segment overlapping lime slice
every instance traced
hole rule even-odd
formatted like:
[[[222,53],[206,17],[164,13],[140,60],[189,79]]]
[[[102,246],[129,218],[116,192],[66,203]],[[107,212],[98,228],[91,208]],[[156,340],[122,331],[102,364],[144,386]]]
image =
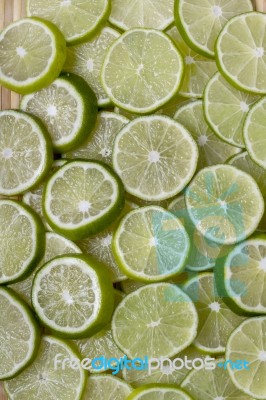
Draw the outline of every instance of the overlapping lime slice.
[[[134,390],[128,397],[127,400],[161,400],[165,399],[178,400],[192,400],[191,397],[181,390],[171,385],[155,384],[150,384]]]
[[[132,392],[132,388],[125,382],[123,380],[111,375],[103,374],[96,376],[89,376],[83,399],[84,400],[108,400],[112,398],[114,400],[124,400],[128,399],[129,394]]]

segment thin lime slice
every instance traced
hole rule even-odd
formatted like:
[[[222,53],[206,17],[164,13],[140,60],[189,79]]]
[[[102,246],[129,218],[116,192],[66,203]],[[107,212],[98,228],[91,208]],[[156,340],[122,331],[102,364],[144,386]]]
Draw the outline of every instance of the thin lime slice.
[[[5,284],[22,280],[30,274],[33,267],[40,261],[43,256],[45,247],[45,231],[41,221],[35,213],[27,206],[25,206],[18,202],[11,200],[2,200],[0,202],[0,252],[1,256],[0,263],[0,284]]]
[[[103,112],[98,113],[97,120],[96,124],[89,138],[89,140],[76,150],[67,153],[63,156],[72,159],[80,158],[85,159],[92,159],[101,161],[111,166],[112,166],[112,151],[113,145],[115,138],[119,132],[129,121],[128,119],[115,113],[106,111],[101,111]]]
[[[67,359],[70,360],[74,359],[80,361],[80,357],[74,349],[69,344],[62,340],[51,336],[43,336],[37,357],[31,366],[24,371],[16,378],[9,381],[5,382],[5,389],[10,400],[24,400],[29,399],[50,400],[64,400],[68,399],[75,400],[80,400],[84,391],[86,382],[86,374],[81,366],[81,362],[75,362],[75,368],[71,368],[70,362],[66,362],[62,366],[62,362]]]
[[[214,242],[227,245],[236,243],[242,241],[254,232],[258,226],[264,212],[264,203],[262,195],[258,186],[254,179],[246,173],[236,168],[229,165],[218,165],[205,168],[198,173],[186,191],[186,203],[189,215],[193,223],[202,235]]]
[[[171,385],[155,384],[150,384],[134,390],[127,398],[127,400],[162,400],[166,399],[177,400],[192,400],[191,397],[181,390]]]
[[[111,2],[110,0],[99,0],[95,1],[81,0],[46,0],[45,3],[41,0],[27,0],[27,15],[32,16],[38,16],[50,21],[57,25],[64,35],[68,44],[72,45],[86,40],[95,35],[108,18],[110,12]]]
[[[97,97],[99,106],[107,106],[110,102],[102,86],[100,76],[103,63],[107,51],[110,46],[120,35],[117,31],[109,27],[105,27],[94,37],[91,40],[77,46],[72,46],[67,48],[67,57],[63,70],[76,74],[84,78],[84,79],[94,91]]]
[[[157,30],[136,28],[126,32],[119,37],[111,46],[108,51],[103,65],[102,74],[102,82],[107,95],[112,101],[116,105],[130,112],[142,114],[148,113],[156,110],[168,102],[177,92],[181,83],[183,72],[183,63],[181,55],[173,43],[167,35]]]
[[[35,310],[42,323],[58,335],[64,337],[72,339],[77,338],[83,338],[99,331],[109,322],[113,311],[114,301],[114,294],[111,282],[102,265],[92,258],[84,255],[67,255],[57,257],[45,264],[36,274],[33,282],[32,291],[32,303]]]
[[[39,329],[33,315],[28,307],[12,290],[1,287],[0,290],[0,308],[1,312],[0,327],[0,334],[1,344],[0,355],[1,359],[0,370],[0,379],[2,380],[11,378],[17,375],[31,363],[35,357],[39,345],[40,335]]]
[[[1,50],[0,59],[0,83],[10,89],[22,94],[30,93],[40,89],[52,83],[60,73],[66,58],[66,46],[64,38],[62,34],[56,26],[47,21],[37,18],[23,18],[11,24],[4,30],[0,33],[0,46]]]
[[[266,138],[265,133],[266,123],[266,119],[265,115],[266,111],[266,102],[264,97],[253,106],[247,116],[244,127],[244,139],[247,151],[252,159],[256,163],[263,168],[266,169]]]
[[[132,392],[132,388],[125,382],[123,380],[111,375],[103,374],[96,376],[89,376],[87,383],[86,389],[82,400],[110,400],[108,399],[117,400],[124,400],[128,399],[128,395]]]
[[[216,43],[216,58],[218,67],[221,72],[232,85],[240,89],[251,93],[260,94],[266,94],[266,85],[265,78],[266,68],[265,64],[266,60],[266,54],[265,50],[266,44],[266,17],[265,13],[253,12],[236,16],[228,21],[221,32]],[[240,2],[236,0],[238,8]]]
[[[113,165],[115,170],[121,178],[125,186],[127,192],[143,200],[154,201],[164,200],[174,196],[180,192],[188,183],[194,174],[197,166],[198,156],[198,151],[196,143],[189,133],[182,125],[166,116],[154,116],[141,117],[132,121],[122,129],[115,139],[113,151]]]
[[[265,379],[266,367],[266,346],[265,341],[266,317],[258,317],[256,318],[250,318],[245,321],[233,332],[228,341],[226,348],[226,359],[230,360],[234,363],[240,359],[245,360],[248,364],[248,368],[234,369],[231,363],[228,364],[228,369],[230,377],[235,386],[240,390],[253,398],[260,399],[266,399],[266,383]]]
[[[48,133],[41,123],[28,114],[13,110],[0,111],[0,124],[1,128],[0,141],[0,168],[1,172],[0,183],[0,194],[10,196],[23,193],[42,181],[47,174],[52,164],[53,157],[52,150],[51,141]]]
[[[52,175],[45,187],[43,199],[43,208],[44,214],[48,222],[54,230],[73,240],[79,240],[85,238],[102,230],[108,226],[120,213],[124,205],[124,193],[122,184],[118,176],[107,166],[95,161],[87,161],[79,160],[68,162]]]
[[[236,15],[251,11],[253,10],[252,4],[250,0],[201,0],[200,3],[193,0],[175,0],[175,17],[176,23],[182,34],[191,48],[207,57],[214,58],[215,54],[215,42],[221,30],[228,20],[229,20]]]
[[[203,92],[206,85],[209,80],[217,70],[216,64],[214,60],[211,60],[197,53],[190,48],[183,39],[178,30],[175,26],[165,32],[173,39],[173,40],[184,59],[185,66],[183,82],[179,90],[179,95],[190,98],[200,98],[203,96]]]
[[[198,320],[197,313],[194,305],[190,299],[183,291],[173,284],[165,283],[156,283],[147,285],[126,296],[121,302],[116,309],[112,321],[112,331],[113,337],[116,343],[127,356],[131,358],[148,356],[153,357],[171,357],[190,345],[196,336]]]
[[[183,125],[191,134],[197,143],[199,150],[198,170],[199,170],[207,166],[224,163],[228,158],[240,152],[238,148],[232,146],[220,140],[208,126],[205,120],[203,110],[203,102],[200,100],[194,101],[180,107],[173,118]]]
[[[206,87],[204,94],[204,111],[207,122],[216,134],[223,140],[228,143],[238,147],[245,147],[243,137],[243,128],[245,119],[250,108],[259,98],[259,96],[246,93],[235,88],[229,84],[219,72],[211,78]]]
[[[97,101],[94,93],[82,78],[73,74],[66,74],[55,80],[50,86],[32,94],[23,97],[21,104],[21,109],[40,118],[46,127],[51,136],[55,153],[56,152],[62,153],[76,148],[85,141],[95,125],[97,113]]]

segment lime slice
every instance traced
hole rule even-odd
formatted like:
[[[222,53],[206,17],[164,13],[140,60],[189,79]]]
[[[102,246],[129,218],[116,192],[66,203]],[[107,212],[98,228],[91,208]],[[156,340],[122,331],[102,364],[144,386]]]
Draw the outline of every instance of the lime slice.
[[[67,255],[57,257],[45,264],[36,274],[33,282],[32,291],[32,303],[35,310],[42,323],[59,336],[72,339],[87,337],[101,330],[110,320],[113,311],[114,301],[114,294],[111,282],[102,265],[92,258],[84,255]]]
[[[190,345],[196,336],[198,320],[197,313],[194,305],[190,299],[183,291],[173,284],[165,283],[156,283],[147,285],[126,296],[117,307],[114,313],[112,323],[112,334],[116,343],[127,356],[131,358],[148,356],[149,357],[171,357]]]
[[[175,0],[175,19],[177,25],[189,46],[197,52],[213,59],[215,55],[214,49],[216,40],[221,30],[228,20],[232,18],[236,15],[244,13],[253,10],[252,4],[250,0],[203,0],[199,3],[194,0]]]
[[[245,122],[244,129],[244,139],[247,151],[252,159],[256,163],[263,168],[266,169],[266,139],[265,135],[266,119],[265,115],[266,109],[266,103],[265,98],[261,98],[252,108],[248,114]]]
[[[32,94],[23,97],[21,104],[22,110],[35,115],[41,119],[51,136],[53,144],[54,151],[60,153],[68,151],[81,145],[91,132],[95,124],[97,112],[97,101],[93,92],[82,78],[73,74],[66,74],[55,80],[50,86]]]
[[[234,86],[242,90],[257,94],[266,94],[266,83],[264,78],[266,73],[266,68],[265,64],[266,58],[265,48],[266,44],[266,17],[265,13],[253,12],[236,16],[227,22],[220,34],[216,43],[216,58],[218,67],[229,82]],[[239,7],[239,1],[236,0],[238,9]]]
[[[35,267],[31,275],[22,281],[10,285],[11,288],[17,292],[24,301],[31,305],[31,297],[32,283],[36,273],[41,267],[42,265],[56,257],[62,255],[72,253],[81,253],[80,248],[74,243],[64,237],[53,232],[47,232],[45,235],[45,251],[43,259],[39,263],[35,263],[34,267]]]
[[[186,191],[186,202],[190,218],[200,233],[210,240],[220,244],[233,244],[243,240],[254,232],[258,226],[264,212],[264,203],[262,195],[256,182],[250,175],[234,167],[227,165],[218,165],[205,168],[198,173]]]
[[[113,165],[115,170],[121,178],[128,193],[129,193],[144,200],[153,201],[165,200],[177,194],[188,184],[195,172],[198,159],[198,151],[196,143],[184,127],[170,118],[163,116],[154,116],[141,117],[132,121],[121,130],[115,139],[113,151]]]
[[[107,106],[110,102],[102,86],[100,76],[103,63],[107,51],[110,46],[120,35],[117,31],[109,27],[105,27],[94,37],[91,40],[77,46],[72,46],[67,48],[67,58],[63,70],[76,74],[84,78],[84,79],[94,91],[97,97],[99,106]]]
[[[12,290],[2,287],[0,289],[0,307],[1,311],[0,328],[1,347],[0,352],[1,361],[0,368],[0,379],[2,380],[11,378],[17,375],[31,363],[35,357],[38,348],[40,335],[39,329],[31,311],[27,306]]]
[[[243,132],[244,122],[248,112],[253,103],[259,99],[259,96],[246,93],[235,88],[228,83],[220,73],[216,73],[210,80],[207,85],[204,94],[204,104],[203,102],[205,116],[208,124],[219,137],[226,142],[234,146],[240,147],[244,147]]]
[[[206,85],[209,80],[217,70],[216,64],[214,60],[211,60],[197,53],[190,48],[183,39],[178,30],[174,25],[172,28],[166,31],[166,32],[173,40],[183,57],[185,65],[184,76],[182,84],[179,93],[182,96],[190,98],[200,98],[203,96],[203,92]]]
[[[107,95],[114,104],[130,112],[142,114],[148,113],[156,110],[168,102],[177,92],[181,83],[183,72],[183,63],[181,55],[173,43],[167,35],[157,30],[136,28],[126,32],[119,37],[111,46],[108,51],[103,65],[102,74],[102,83]]]
[[[111,166],[112,166],[112,151],[114,140],[119,132],[129,121],[128,119],[124,117],[112,112],[103,111],[98,113],[97,120],[96,124],[89,138],[89,140],[76,150],[66,153],[64,156],[71,159],[81,158],[84,159],[92,159],[101,161]]]
[[[266,399],[266,387],[265,374],[266,362],[265,364],[266,356],[265,334],[266,326],[266,317],[258,317],[256,318],[250,318],[245,321],[233,332],[228,341],[226,348],[226,360],[230,359],[233,363],[240,359],[245,360],[248,364],[248,369],[242,368],[241,370],[237,369],[233,369],[230,363],[228,365],[228,369],[230,377],[235,386],[240,390],[253,398],[260,399]]]
[[[134,390],[127,398],[127,400],[162,400],[166,399],[177,400],[192,400],[190,396],[189,396],[181,390],[170,385],[150,384]]]
[[[107,374],[104,374],[96,376],[89,376],[87,383],[86,389],[82,400],[107,400],[111,399],[116,400],[124,400],[128,399],[128,395],[131,393],[132,389],[128,384],[121,379]]]
[[[79,0],[46,0],[45,4],[42,0],[27,0],[27,15],[32,16],[38,16],[50,21],[57,25],[64,35],[68,44],[72,45],[80,42],[85,41],[97,33],[108,17],[110,12],[111,2],[110,0],[99,0],[95,1]]]
[[[4,284],[19,281],[30,274],[32,269],[43,257],[45,245],[45,231],[40,219],[28,206],[25,206],[18,202],[11,200],[2,200],[0,202],[0,252],[1,256],[0,265],[0,284]]]
[[[48,85],[54,81],[60,73],[66,58],[66,44],[63,36],[56,26],[47,21],[37,18],[23,18],[11,24],[0,33],[0,46],[1,50],[0,59],[0,82],[3,86],[22,94],[30,93],[40,89]]]
[[[119,179],[110,168],[98,162],[78,160],[69,162],[56,171],[49,180],[44,191],[43,208],[44,214],[48,222],[54,230],[73,240],[79,240],[96,233],[105,228],[117,217],[123,208],[124,204],[124,194],[122,184]]]
[[[250,157],[247,152],[244,152],[240,154],[235,156],[228,161],[229,164],[234,166],[240,169],[249,174],[254,178],[258,185],[261,191],[265,202],[266,196],[266,173],[265,169],[256,164]],[[261,231],[266,231],[266,211],[265,209],[264,215],[257,229]]]
[[[71,368],[70,362],[61,363],[66,359],[73,360],[80,360],[77,353],[69,344],[62,340],[51,336],[43,336],[37,357],[31,366],[24,371],[16,378],[9,381],[5,382],[5,388],[10,400],[24,400],[29,399],[50,400],[64,400],[68,399],[75,400],[80,400],[86,384],[86,375],[79,362],[75,362],[75,368]]]
[[[192,135],[198,145],[199,151],[199,155],[198,170],[199,170],[207,166],[224,163],[228,158],[240,152],[238,148],[232,146],[220,140],[207,125],[204,117],[203,108],[203,102],[200,100],[194,101],[180,107],[173,118],[183,125]]]
[[[47,174],[52,164],[53,156],[51,142],[48,134],[44,126],[28,114],[13,110],[0,111],[0,124],[1,128],[0,143],[0,168],[1,172],[0,187],[0,194],[10,196],[23,193],[39,183]]]

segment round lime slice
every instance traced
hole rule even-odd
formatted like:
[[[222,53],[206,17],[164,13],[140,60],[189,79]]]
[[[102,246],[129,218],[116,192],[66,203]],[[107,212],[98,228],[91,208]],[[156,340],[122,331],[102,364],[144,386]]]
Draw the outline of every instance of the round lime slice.
[[[171,385],[155,384],[150,384],[134,390],[127,398],[127,400],[159,400],[163,399],[180,400],[192,400],[191,397],[181,390]]]
[[[89,376],[86,387],[85,391],[84,396],[81,400],[108,400],[111,398],[114,400],[124,400],[128,399],[129,394],[132,392],[132,388],[127,383],[120,379],[111,375],[102,374],[95,376]]]

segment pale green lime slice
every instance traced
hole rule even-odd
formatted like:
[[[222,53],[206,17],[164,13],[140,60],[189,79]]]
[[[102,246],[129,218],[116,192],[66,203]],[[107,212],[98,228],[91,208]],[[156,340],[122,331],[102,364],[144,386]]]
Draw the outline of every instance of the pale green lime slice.
[[[31,363],[35,357],[38,350],[40,335],[39,328],[30,310],[27,306],[12,290],[1,287],[0,290],[0,308],[1,312],[0,327],[0,338],[1,342],[0,353],[1,360],[0,369],[0,379],[2,380],[9,379],[17,375]]]
[[[266,109],[266,102],[264,97],[256,103],[251,109],[247,116],[244,127],[244,139],[247,150],[249,154],[253,161],[266,170],[266,139],[265,135],[266,119],[265,115]]]
[[[124,109],[130,112],[142,114],[149,113],[158,109],[169,101],[177,92],[181,83],[183,72],[183,63],[181,55],[173,43],[167,35],[157,30],[136,28],[124,33],[112,44],[107,53],[102,70],[102,83],[107,95],[115,105]]]
[[[120,36],[119,32],[109,27],[105,27],[93,38],[86,42],[76,46],[67,47],[67,56],[66,61],[63,67],[63,70],[76,74],[84,78],[86,81],[94,91],[97,97],[99,106],[107,106],[110,102],[102,86],[100,76],[103,63],[106,53],[111,44]]]
[[[85,159],[92,159],[101,161],[111,166],[112,166],[112,151],[113,145],[115,138],[119,132],[129,121],[128,119],[115,113],[106,111],[98,112],[97,120],[96,124],[87,142],[77,149],[71,152],[67,153],[63,156],[72,159],[80,158]]]
[[[121,130],[115,139],[113,151],[113,166],[115,170],[121,178],[128,193],[144,200],[153,201],[165,200],[176,195],[188,184],[195,172],[197,166],[198,156],[198,151],[196,143],[189,133],[182,125],[167,117],[151,115],[153,116],[141,117],[132,121]]]
[[[218,67],[222,73],[230,83],[240,89],[251,93],[260,94],[266,94],[266,83],[264,78],[266,71],[266,54],[265,50],[266,44],[266,14],[258,12],[239,15],[229,20],[221,32],[216,43],[216,58]],[[237,1],[237,7],[239,7],[239,1]]]
[[[111,375],[103,374],[96,376],[89,376],[86,387],[85,391],[84,396],[81,400],[124,400],[128,399],[128,395],[132,392],[132,388],[125,382],[123,380]]]
[[[189,46],[197,52],[214,59],[215,54],[215,42],[221,30],[228,20],[229,20],[236,15],[251,11],[253,10],[252,4],[250,0],[201,0],[199,3],[194,0],[175,0],[175,20],[177,25]]]
[[[193,223],[202,235],[214,242],[221,244],[233,244],[242,241],[254,232],[258,226],[264,212],[264,203],[262,195],[258,186],[254,179],[246,173],[236,168],[229,165],[218,165],[205,168],[198,173],[186,191],[186,203],[189,215]]]
[[[15,110],[0,111],[0,123],[1,127],[0,144],[0,168],[1,172],[0,189],[0,194],[10,196],[22,193],[30,189],[42,181],[47,174],[52,164],[53,157],[51,141],[49,135],[44,126],[28,114],[23,113]]]
[[[230,85],[224,77],[219,72],[213,76],[208,83],[205,89],[204,96],[204,104],[203,102],[205,116],[208,124],[221,139],[228,143],[238,147],[245,147],[243,137],[243,130],[245,119],[250,108],[259,98],[259,96],[246,93],[237,89]]]
[[[86,382],[86,372],[82,369],[79,355],[69,344],[62,340],[51,336],[43,336],[37,357],[31,366],[24,371],[16,378],[5,382],[5,389],[10,400],[27,400],[31,399],[48,400],[64,400],[68,399],[75,400],[80,400],[84,391]],[[75,364],[75,368],[71,368],[70,360],[76,360]],[[64,362],[67,358],[69,362]]]
[[[0,199],[0,252],[1,256],[0,261],[0,284],[5,284],[22,280],[30,274],[32,269],[43,257],[45,246],[45,231],[41,221],[37,215],[27,206],[12,200],[6,200]]]
[[[150,384],[134,390],[127,398],[127,400],[169,400],[192,400],[191,397],[181,390],[171,385],[155,384]]]
[[[196,336],[198,320],[197,313],[194,305],[188,296],[180,289],[175,285],[167,283],[156,283],[147,285],[135,291],[124,298],[115,310],[112,321],[112,334],[115,341],[119,348],[130,358],[141,357],[155,357],[171,357],[190,345]]]
[[[60,233],[73,240],[79,240],[94,234],[107,227],[120,213],[124,205],[124,192],[122,184],[117,175],[107,166],[95,161],[76,160],[68,162],[53,174],[48,181],[45,187],[43,198],[43,209],[45,217],[52,228]]]
[[[256,318],[250,318],[245,321],[233,332],[228,341],[226,348],[226,359],[231,360],[234,364],[238,359],[246,360],[248,368],[234,369],[232,364],[228,363],[228,371],[234,385],[243,393],[245,393],[255,399],[266,399],[266,383],[265,379],[266,367],[266,346],[265,341],[266,317],[258,317]]]
[[[46,0],[45,3],[41,0],[27,0],[27,15],[32,16],[39,16],[54,23],[63,33],[68,44],[72,45],[80,42],[85,41],[97,33],[108,18],[110,12],[111,4],[111,0],[99,0],[95,1],[79,0]]]
[[[22,94],[30,93],[40,89],[48,85],[54,81],[60,73],[66,58],[66,46],[64,38],[62,34],[56,26],[47,21],[37,18],[25,18],[14,22],[1,32],[0,37],[0,46],[1,50],[0,57],[0,83],[10,89]]]

